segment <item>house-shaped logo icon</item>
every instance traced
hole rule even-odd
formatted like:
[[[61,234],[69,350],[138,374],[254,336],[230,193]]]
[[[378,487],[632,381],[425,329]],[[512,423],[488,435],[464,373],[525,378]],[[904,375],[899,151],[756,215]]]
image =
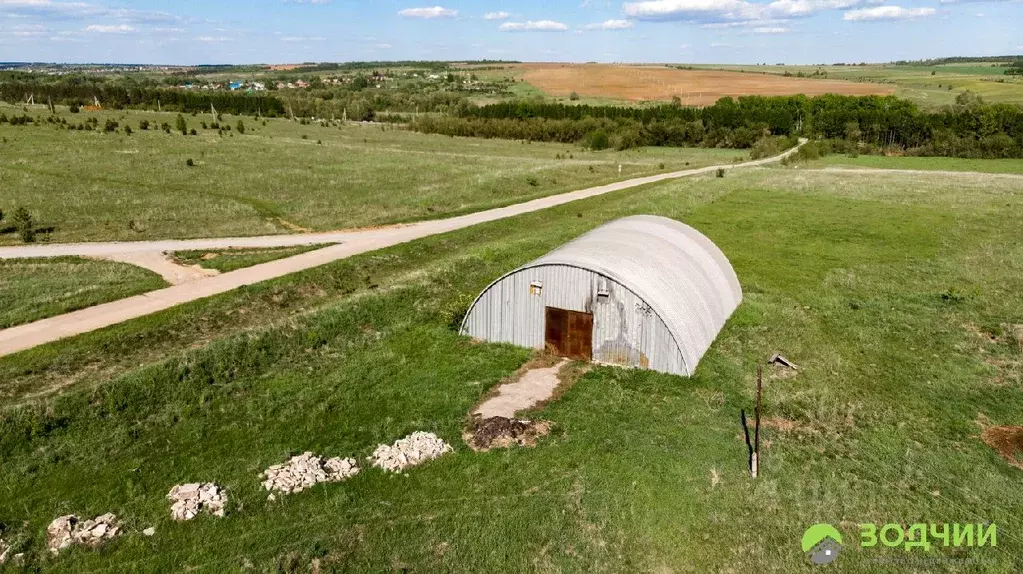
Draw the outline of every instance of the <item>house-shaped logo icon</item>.
[[[806,530],[802,539],[802,549],[812,564],[819,565],[829,564],[837,558],[842,546],[842,538],[838,530],[828,524],[815,524]]]

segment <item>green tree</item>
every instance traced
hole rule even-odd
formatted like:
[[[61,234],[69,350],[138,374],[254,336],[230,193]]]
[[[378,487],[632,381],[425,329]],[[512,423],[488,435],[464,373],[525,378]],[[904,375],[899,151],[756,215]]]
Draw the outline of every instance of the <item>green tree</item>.
[[[245,132],[245,127],[243,121],[240,119],[237,124],[236,128],[239,134],[244,134]]]
[[[184,135],[188,135],[187,122],[183,115],[179,113],[176,120],[176,129]]]
[[[35,230],[33,218],[30,212],[24,206],[19,206],[15,211],[13,217],[13,223],[23,242],[27,243],[31,243],[35,241]]]
[[[845,128],[845,139],[850,142],[857,143],[860,141],[862,133],[859,126],[858,122],[852,121],[846,123]]]
[[[981,105],[984,103],[982,98],[978,95],[971,91],[967,90],[958,95],[955,100],[955,103],[960,106],[969,107],[976,107]]]
[[[362,75],[358,75],[353,79],[352,86],[353,90],[360,91],[368,87],[369,83],[368,79]]]
[[[573,91],[570,95],[569,97],[570,101],[577,101],[581,98],[577,92]]]

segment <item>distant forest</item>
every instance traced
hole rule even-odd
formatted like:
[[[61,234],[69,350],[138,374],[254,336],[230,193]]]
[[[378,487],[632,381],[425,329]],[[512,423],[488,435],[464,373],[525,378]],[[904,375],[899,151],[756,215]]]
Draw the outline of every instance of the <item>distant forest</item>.
[[[1023,107],[1013,104],[988,104],[970,91],[959,95],[954,105],[923,111],[912,102],[892,96],[800,96],[723,98],[713,105],[700,108],[683,106],[681,100],[650,107],[557,104],[538,98],[476,106],[460,76],[430,84],[368,89],[366,80],[331,86],[313,78],[310,89],[246,93],[222,90],[184,90],[166,86],[149,77],[123,77],[107,81],[101,77],[72,75],[55,78],[19,72],[4,72],[0,74],[0,100],[23,103],[30,94],[35,102],[79,106],[91,104],[96,96],[106,108],[160,109],[190,113],[210,111],[211,104],[221,114],[307,118],[332,118],[405,124],[411,130],[442,135],[571,143],[597,149],[625,149],[643,146],[686,146],[750,148],[770,139],[791,139],[797,137],[845,142],[853,154],[895,151],[908,154],[987,158],[1023,158]]]
[[[581,142],[594,148],[613,147],[620,149],[647,145],[658,146],[751,147],[762,138],[803,136],[815,139],[842,140],[861,146],[865,154],[885,149],[900,149],[914,154],[968,157],[1023,157],[1023,107],[1011,104],[986,104],[974,94],[963,93],[954,106],[922,112],[914,103],[891,96],[843,96],[839,95],[723,98],[711,106],[699,108],[681,106],[678,102],[654,107],[590,106],[553,103],[510,102],[458,109],[459,115],[429,116],[413,122],[413,130],[450,135],[572,143]]]
[[[909,65],[930,66],[946,64],[988,63],[995,63],[1011,61],[1023,61],[1023,55],[1007,55],[1005,56],[960,57],[950,57],[931,59],[906,61],[908,60],[901,60],[892,62],[897,65]]]

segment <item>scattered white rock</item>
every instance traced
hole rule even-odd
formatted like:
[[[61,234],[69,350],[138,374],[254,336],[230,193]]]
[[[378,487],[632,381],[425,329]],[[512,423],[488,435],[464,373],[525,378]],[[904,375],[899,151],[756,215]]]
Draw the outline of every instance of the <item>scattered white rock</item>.
[[[3,565],[7,560],[12,548],[9,544],[5,543],[1,538],[0,540],[0,565]]]
[[[116,536],[120,530],[120,526],[115,515],[110,512],[91,520],[81,521],[77,516],[69,515],[56,518],[47,528],[48,541],[47,545],[51,552],[55,554],[64,549],[74,544],[96,546]]]
[[[432,433],[417,431],[408,436],[398,440],[392,445],[379,445],[369,459],[373,465],[386,471],[399,472],[407,468],[436,458],[452,450],[451,446]]]
[[[300,492],[307,488],[319,483],[332,482],[338,482],[356,475],[360,470],[354,458],[342,458],[338,457],[326,459],[317,456],[310,452],[306,452],[290,459],[287,463],[270,467],[260,476],[266,479],[262,483],[266,490],[271,491],[269,499],[275,500],[274,491],[286,494]]]
[[[204,510],[218,517],[224,517],[227,496],[223,489],[213,483],[191,483],[174,486],[166,498],[172,501],[171,511],[173,519],[179,521],[186,521],[195,518],[200,512]]]
[[[150,527],[143,530],[143,535],[150,537],[155,535],[156,531],[155,527]]]

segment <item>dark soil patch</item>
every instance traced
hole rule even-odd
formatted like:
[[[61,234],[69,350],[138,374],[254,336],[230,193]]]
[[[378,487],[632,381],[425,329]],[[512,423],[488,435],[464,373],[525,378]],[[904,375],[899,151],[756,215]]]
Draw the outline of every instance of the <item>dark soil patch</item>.
[[[475,417],[472,425],[463,436],[467,444],[475,451],[484,452],[494,448],[506,448],[516,444],[520,446],[532,447],[536,445],[537,439],[550,433],[551,425],[548,421],[534,421],[510,419],[503,417],[492,417],[484,420]]]
[[[1011,465],[1023,471],[1023,426],[1000,426],[998,427],[989,427],[984,430],[981,437],[985,444],[992,448]]]

